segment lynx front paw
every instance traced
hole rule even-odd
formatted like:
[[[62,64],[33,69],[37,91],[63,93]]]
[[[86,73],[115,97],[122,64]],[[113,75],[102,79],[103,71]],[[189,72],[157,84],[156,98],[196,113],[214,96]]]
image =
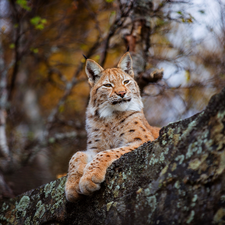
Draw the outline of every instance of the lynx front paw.
[[[71,188],[65,191],[66,195],[66,197],[67,201],[72,202],[74,202],[80,197],[76,190],[73,188]]]
[[[100,185],[105,179],[105,172],[97,168],[92,171],[87,170],[84,174],[80,180],[79,185],[81,193],[85,195],[90,195],[95,191],[99,190],[100,189]]]
[[[71,184],[71,183],[69,184],[68,180],[65,187],[65,189],[66,199],[70,202],[75,202],[80,196],[79,181],[79,180]]]

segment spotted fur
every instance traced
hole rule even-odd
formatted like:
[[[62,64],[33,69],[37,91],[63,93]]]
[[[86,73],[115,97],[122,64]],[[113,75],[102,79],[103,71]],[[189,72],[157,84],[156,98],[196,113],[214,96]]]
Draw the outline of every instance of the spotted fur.
[[[118,68],[104,69],[94,61],[89,59],[87,60],[85,69],[91,88],[90,95],[90,99],[86,114],[86,129],[88,137],[87,144],[87,151],[83,152],[78,152],[74,154],[69,163],[69,171],[65,189],[67,201],[74,201],[78,198],[80,194],[89,195],[93,192],[100,189],[100,184],[104,181],[106,170],[113,162],[124,154],[133,150],[148,141],[152,141],[158,137],[159,133],[159,128],[151,127],[146,120],[143,111],[143,105],[140,94],[139,88],[134,79],[134,75],[132,67],[132,60],[128,51],[121,59],[117,67]]]

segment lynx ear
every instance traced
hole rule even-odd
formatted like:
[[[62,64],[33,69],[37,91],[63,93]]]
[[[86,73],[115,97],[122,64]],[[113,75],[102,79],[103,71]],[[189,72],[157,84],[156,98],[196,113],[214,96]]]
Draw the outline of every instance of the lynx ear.
[[[94,61],[90,59],[87,59],[85,69],[85,71],[88,77],[88,80],[91,86],[93,86],[101,76],[101,72],[104,70],[99,64]]]
[[[128,52],[124,54],[120,60],[117,66],[117,67],[121,69],[132,77],[134,77],[134,74],[132,66],[132,59],[129,52]]]

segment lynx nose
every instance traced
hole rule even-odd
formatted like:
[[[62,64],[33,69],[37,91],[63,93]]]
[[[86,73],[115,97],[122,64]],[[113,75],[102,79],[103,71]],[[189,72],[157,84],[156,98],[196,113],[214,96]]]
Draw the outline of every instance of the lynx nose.
[[[125,91],[121,91],[116,94],[123,98],[125,96],[126,92]]]

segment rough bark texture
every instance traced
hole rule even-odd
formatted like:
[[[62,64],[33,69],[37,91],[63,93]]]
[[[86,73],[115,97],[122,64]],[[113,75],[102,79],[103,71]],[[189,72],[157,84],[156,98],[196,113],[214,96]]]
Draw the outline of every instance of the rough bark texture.
[[[220,93],[212,97],[206,109],[202,112],[188,119],[170,124],[162,129],[159,138],[151,143],[147,143],[130,153],[126,154],[114,163],[107,171],[106,181],[102,184],[102,188],[91,197],[84,197],[75,203],[69,203],[65,200],[64,189],[65,177],[30,191],[1,205],[0,218],[0,224],[106,224],[110,225],[129,224],[137,224],[141,225],[152,224],[224,224],[225,216],[225,136],[225,88]]]

